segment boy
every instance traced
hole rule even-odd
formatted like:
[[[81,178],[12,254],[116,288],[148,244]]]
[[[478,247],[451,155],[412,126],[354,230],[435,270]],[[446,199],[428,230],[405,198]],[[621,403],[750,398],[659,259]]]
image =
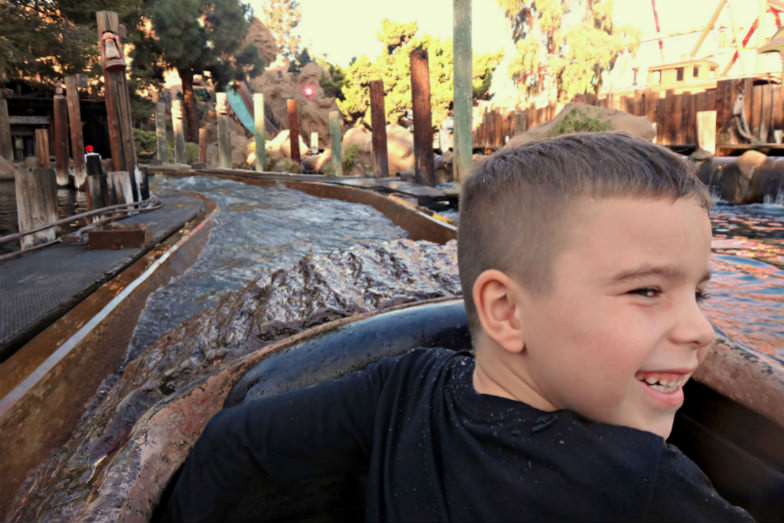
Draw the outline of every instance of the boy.
[[[485,520],[702,521],[750,520],[748,514],[719,497],[697,466],[666,441],[683,397],[682,387],[704,356],[714,334],[699,305],[710,276],[710,198],[688,163],[663,148],[622,134],[599,133],[567,136],[500,151],[481,164],[462,192],[457,257],[475,356],[440,349],[418,350],[376,363],[346,378],[221,412],[210,423],[188,459],[171,498],[170,515],[174,520],[222,520],[251,477],[269,476],[282,480],[336,473],[367,474],[367,520]]]

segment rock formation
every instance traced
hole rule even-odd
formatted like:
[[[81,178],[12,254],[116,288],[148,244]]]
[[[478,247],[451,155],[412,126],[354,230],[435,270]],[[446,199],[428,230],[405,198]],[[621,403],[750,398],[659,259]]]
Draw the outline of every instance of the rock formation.
[[[413,171],[415,160],[413,134],[398,124],[390,124],[386,126],[389,176],[394,176],[401,172]],[[347,155],[356,154],[351,171],[345,175],[373,176],[373,167],[372,136],[371,132],[361,127],[354,127],[345,133],[342,142],[344,161]],[[356,153],[348,152],[356,149]]]
[[[592,119],[609,123],[609,130],[623,131],[629,134],[643,138],[652,142],[656,135],[653,124],[644,116],[637,116],[617,110],[604,108],[577,102],[568,103],[551,121],[533,127],[512,137],[506,146],[514,146],[546,138],[550,135],[551,131],[573,110],[577,110]]]

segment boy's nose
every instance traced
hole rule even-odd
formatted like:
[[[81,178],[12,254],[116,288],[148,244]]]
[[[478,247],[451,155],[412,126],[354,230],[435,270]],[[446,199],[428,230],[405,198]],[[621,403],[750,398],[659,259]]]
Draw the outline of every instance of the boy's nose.
[[[713,327],[707,318],[703,310],[695,300],[689,300],[689,303],[685,303],[679,316],[679,320],[672,330],[671,335],[674,341],[680,344],[687,344],[696,349],[707,345],[713,341],[715,334]]]

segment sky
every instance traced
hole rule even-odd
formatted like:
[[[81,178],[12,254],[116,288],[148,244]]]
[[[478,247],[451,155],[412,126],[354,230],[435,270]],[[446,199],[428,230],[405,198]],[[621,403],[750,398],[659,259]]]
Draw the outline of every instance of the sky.
[[[451,37],[453,20],[452,0],[300,0],[302,15],[299,31],[305,46],[315,55],[325,54],[330,62],[346,66],[351,58],[366,54],[372,59],[381,54],[381,46],[376,37],[384,17],[402,23],[414,20],[418,22],[420,34],[426,33],[445,40]],[[472,0],[472,42],[475,53],[493,52],[502,49],[513,50],[509,26],[496,0]],[[720,0],[655,0],[661,30],[664,34],[699,29],[709,20]],[[651,0],[615,0],[614,19],[616,24],[631,24],[641,27],[643,39],[654,38],[656,34]],[[737,25],[746,27],[759,10],[760,0],[729,0]],[[718,23],[730,26],[729,8],[725,6]],[[251,5],[258,14],[263,0],[251,0]]]

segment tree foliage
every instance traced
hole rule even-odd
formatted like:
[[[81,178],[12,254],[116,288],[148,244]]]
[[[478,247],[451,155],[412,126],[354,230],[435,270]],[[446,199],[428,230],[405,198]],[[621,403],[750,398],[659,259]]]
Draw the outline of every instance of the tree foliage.
[[[84,72],[98,60],[98,38],[96,27],[95,12],[101,10],[113,10],[123,19],[138,11],[142,0],[3,0],[0,4],[0,81],[6,81],[12,78],[36,78],[45,83],[54,83],[65,75]]]
[[[517,55],[510,68],[513,78],[523,86],[529,96],[545,94],[552,100],[569,101],[577,94],[598,93],[602,85],[603,74],[611,69],[620,55],[625,52],[635,53],[640,43],[640,30],[627,25],[615,27],[612,21],[613,0],[498,0],[511,24],[513,38],[517,47]]]
[[[265,26],[270,30],[277,44],[285,55],[290,58],[294,58],[297,54],[301,43],[301,38],[294,32],[301,20],[301,12],[298,0],[268,0],[262,3],[262,13],[260,17]]]
[[[161,63],[177,70],[182,82],[189,141],[197,141],[199,120],[193,93],[193,77],[209,70],[215,85],[224,87],[234,79],[245,79],[246,75],[254,75],[262,70],[263,63],[255,45],[241,46],[248,32],[249,7],[238,0],[157,0],[151,3],[150,15],[155,38],[149,41],[144,52],[158,51]]]
[[[347,122],[370,125],[369,81],[380,79],[384,81],[386,122],[398,124],[412,107],[409,54],[416,49],[428,50],[428,61],[430,77],[431,105],[433,122],[437,126],[451,113],[453,96],[453,46],[451,40],[443,41],[428,35],[417,37],[417,22],[397,23],[385,18],[376,37],[385,45],[382,54],[374,63],[364,54],[346,69],[342,90],[343,99],[339,99],[337,103]],[[494,70],[502,58],[502,51],[497,53],[473,56],[473,82],[475,99],[486,96]]]

